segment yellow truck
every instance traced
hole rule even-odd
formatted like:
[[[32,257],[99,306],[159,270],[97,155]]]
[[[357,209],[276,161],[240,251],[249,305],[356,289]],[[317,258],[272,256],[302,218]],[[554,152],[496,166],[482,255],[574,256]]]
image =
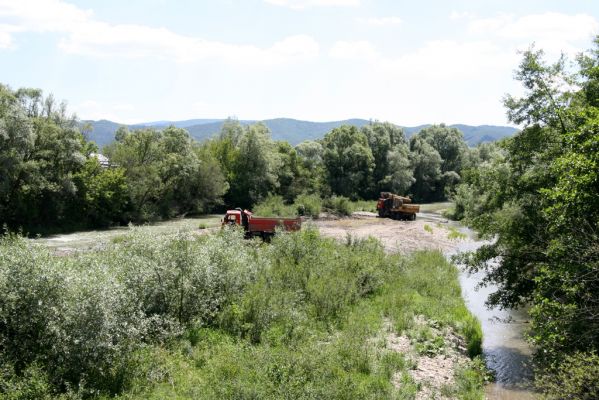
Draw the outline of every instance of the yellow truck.
[[[380,197],[377,203],[377,209],[379,217],[386,217],[398,220],[416,220],[416,215],[420,210],[420,205],[411,204],[412,200],[408,197],[401,196],[388,192],[381,192]]]

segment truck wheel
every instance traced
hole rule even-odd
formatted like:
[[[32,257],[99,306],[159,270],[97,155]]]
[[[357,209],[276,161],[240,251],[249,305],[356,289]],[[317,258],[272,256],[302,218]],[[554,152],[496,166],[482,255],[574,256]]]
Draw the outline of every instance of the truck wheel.
[[[413,221],[416,219],[416,213],[412,213],[414,214],[411,214],[410,220]]]

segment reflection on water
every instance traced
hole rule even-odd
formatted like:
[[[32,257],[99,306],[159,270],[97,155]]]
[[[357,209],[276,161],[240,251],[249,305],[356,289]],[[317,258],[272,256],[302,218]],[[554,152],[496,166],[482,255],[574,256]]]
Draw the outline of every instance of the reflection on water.
[[[524,333],[528,325],[528,317],[525,311],[517,310],[510,310],[488,309],[485,304],[488,295],[496,290],[495,286],[477,287],[485,273],[483,272],[472,274],[462,271],[460,275],[460,282],[462,289],[462,294],[470,311],[480,320],[483,332],[483,339],[482,348],[488,367],[495,372],[496,381],[486,386],[486,397],[491,400],[527,400],[536,398],[532,390],[531,348],[524,339]],[[447,254],[448,257],[460,252],[474,251],[485,242],[472,240],[463,242],[454,254]],[[455,223],[450,223],[471,238],[475,236],[472,231]],[[438,215],[426,214],[421,217],[437,221],[441,220]]]

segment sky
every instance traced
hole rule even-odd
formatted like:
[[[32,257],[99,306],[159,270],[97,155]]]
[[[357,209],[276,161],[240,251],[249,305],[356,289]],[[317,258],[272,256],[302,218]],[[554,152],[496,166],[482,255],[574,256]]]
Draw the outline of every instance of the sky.
[[[13,88],[36,87],[68,103],[68,109],[82,119],[107,119],[122,123],[229,117],[255,120],[284,117],[316,121],[327,121],[357,118],[388,121],[405,126],[433,123],[452,123],[508,125],[502,97],[523,92],[513,77],[521,57],[518,53],[532,45],[546,52],[547,61],[554,61],[562,52],[571,58],[590,47],[599,30],[599,0],[455,0],[451,1],[353,0],[0,0],[0,82]]]

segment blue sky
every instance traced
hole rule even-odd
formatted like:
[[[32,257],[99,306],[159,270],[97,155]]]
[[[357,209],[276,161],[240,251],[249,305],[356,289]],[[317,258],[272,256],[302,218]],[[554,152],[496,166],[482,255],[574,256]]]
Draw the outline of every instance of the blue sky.
[[[15,87],[38,87],[68,102],[69,109],[83,119],[108,119],[123,123],[235,116],[241,119],[262,119],[284,117],[322,121],[355,118],[386,120],[406,126],[428,123],[507,124],[500,98],[507,93],[518,93],[519,87],[512,74],[519,61],[518,50],[526,49],[532,42],[546,50],[549,59],[555,59],[562,51],[571,56],[590,47],[594,35],[599,34],[599,2],[590,0],[549,1],[521,0],[394,1],[388,0],[228,0],[217,1],[167,0],[92,1],[86,0],[0,0],[0,82]]]

